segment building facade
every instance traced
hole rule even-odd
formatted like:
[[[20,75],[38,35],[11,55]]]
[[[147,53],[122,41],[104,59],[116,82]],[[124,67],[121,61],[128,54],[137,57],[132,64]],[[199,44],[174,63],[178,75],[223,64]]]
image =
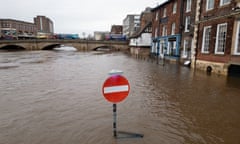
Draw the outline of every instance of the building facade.
[[[36,35],[37,31],[36,25],[34,23],[26,22],[18,20],[8,19],[0,19],[0,26],[1,34],[1,38],[10,39],[17,39],[19,37],[27,36],[31,36]]]
[[[145,57],[149,56],[151,44],[152,26],[152,17],[151,8],[147,8],[141,13],[140,18],[140,27],[139,31],[134,34],[134,35],[129,38],[129,45],[131,54],[134,55],[138,56]]]
[[[94,34],[94,40],[105,40],[106,39],[106,35],[109,35],[110,32],[106,31],[95,31]]]
[[[52,20],[45,16],[38,16],[34,18],[34,24],[36,25],[37,29],[38,32],[45,33],[49,33],[53,34],[54,32],[53,24]]]
[[[32,38],[37,36],[38,32],[46,33],[49,34],[53,34],[54,30],[53,26],[53,22],[48,18],[44,16],[36,16],[38,17],[34,18],[34,23],[17,20],[11,19],[0,19],[0,23],[1,37],[3,39],[15,39],[28,38]]]
[[[113,34],[122,34],[123,32],[123,26],[121,25],[112,25],[110,33]]]
[[[240,41],[239,36],[240,32],[239,31],[240,24],[239,13],[240,15],[239,6],[239,2],[232,0],[203,0],[199,3],[200,5],[200,10],[199,21],[196,21],[198,28],[197,48],[196,51],[195,68],[199,69],[220,74],[227,75],[231,71],[231,67],[234,67],[234,65],[240,65]]]
[[[181,18],[182,16],[180,12],[182,4],[182,0],[170,0],[152,9],[153,16],[152,21],[153,30],[152,31],[152,44],[151,53],[156,56],[162,58],[174,61],[178,61],[180,57],[181,36]]]
[[[183,0],[182,5],[180,11],[181,14],[182,12],[182,17],[180,21],[181,21],[181,27],[180,27],[182,32],[181,35],[182,35],[181,42],[181,62],[185,62],[187,61],[191,62],[191,55],[193,47],[194,27],[195,25],[196,7],[197,6],[196,2],[198,1],[194,0]]]
[[[130,37],[138,31],[140,27],[140,15],[129,15],[131,14],[127,15],[125,19],[123,21],[123,35],[124,35],[128,38]]]

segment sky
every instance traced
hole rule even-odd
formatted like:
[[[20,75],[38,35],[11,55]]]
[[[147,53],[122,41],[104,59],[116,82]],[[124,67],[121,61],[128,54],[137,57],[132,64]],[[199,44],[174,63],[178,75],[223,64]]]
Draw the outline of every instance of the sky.
[[[42,15],[46,16],[52,20],[54,24],[54,33],[76,33],[80,35],[80,38],[85,32],[85,35],[93,34],[94,31],[110,31],[112,25],[122,25],[123,19],[129,14],[141,14],[141,12],[145,10],[146,7],[150,7],[153,8],[167,0],[112,0],[111,0],[1,0],[0,9],[0,18],[7,18],[20,20],[33,23],[33,18],[38,15]]]

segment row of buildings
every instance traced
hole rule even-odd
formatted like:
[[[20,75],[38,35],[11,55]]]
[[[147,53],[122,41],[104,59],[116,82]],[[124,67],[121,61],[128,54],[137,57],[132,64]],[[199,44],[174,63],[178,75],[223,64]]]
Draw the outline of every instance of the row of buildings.
[[[177,62],[189,64],[194,68],[216,73],[226,75],[236,72],[240,74],[240,0],[168,0],[163,3],[149,10],[149,7],[139,15],[139,24],[136,19],[131,22],[134,24],[134,32],[128,31],[124,31],[131,26],[126,24],[129,20],[129,14],[123,21],[123,33],[127,35],[130,41],[131,53],[134,54],[148,54],[157,58],[158,59],[164,59],[173,62]]]
[[[47,17],[45,16],[37,16],[33,18],[34,23],[28,22],[12,19],[0,19],[0,29],[1,33],[0,37],[4,37],[5,36],[11,38],[9,39],[16,37],[25,38],[35,36],[38,34],[53,34],[54,32],[54,28],[53,21]]]

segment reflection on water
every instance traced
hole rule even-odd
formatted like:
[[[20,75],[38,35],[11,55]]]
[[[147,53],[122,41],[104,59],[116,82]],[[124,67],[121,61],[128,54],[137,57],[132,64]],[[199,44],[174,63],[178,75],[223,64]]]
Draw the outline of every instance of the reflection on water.
[[[61,144],[77,144],[82,143],[97,144],[106,144],[110,143],[125,144],[216,144],[224,143],[229,144],[236,144],[240,143],[240,114],[239,79],[213,75],[208,76],[203,72],[194,72],[188,68],[175,65],[167,64],[164,67],[147,61],[139,61],[121,53],[100,53],[92,52],[84,53],[72,51],[65,51],[61,52],[51,51],[23,51],[19,52],[0,52],[0,73],[1,77],[0,88],[0,142],[4,144],[50,144],[54,143]],[[125,101],[118,104],[118,129],[122,131],[140,133],[144,134],[144,138],[138,139],[125,139],[115,140],[112,136],[112,104],[106,101],[101,93],[102,84],[108,76],[108,72],[112,69],[119,69],[124,71],[124,76],[129,80],[131,87],[130,94]]]
[[[54,48],[54,50],[61,51],[77,51],[77,49],[73,47],[66,46],[62,46],[58,48]]]

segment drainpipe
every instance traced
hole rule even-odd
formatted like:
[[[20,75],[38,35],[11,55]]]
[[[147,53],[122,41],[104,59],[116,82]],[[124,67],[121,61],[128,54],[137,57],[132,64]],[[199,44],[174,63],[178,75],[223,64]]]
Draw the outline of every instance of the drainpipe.
[[[195,69],[196,67],[196,63],[197,59],[196,57],[197,55],[198,37],[199,24],[201,9],[201,0],[197,0],[196,7],[195,23],[194,28],[194,33],[193,42],[193,46],[191,50],[191,67]]]
[[[158,39],[157,40],[157,64],[159,64],[159,59],[160,51],[160,47],[159,43],[160,43]]]
[[[181,54],[182,40],[183,36],[182,36],[184,33],[183,25],[185,24],[184,17],[183,18],[184,8],[184,1],[182,0],[180,0],[180,16],[179,21],[180,19],[179,28],[179,33],[180,37],[179,42],[179,48],[178,46],[179,50],[179,53],[178,53],[180,57],[181,60]]]

